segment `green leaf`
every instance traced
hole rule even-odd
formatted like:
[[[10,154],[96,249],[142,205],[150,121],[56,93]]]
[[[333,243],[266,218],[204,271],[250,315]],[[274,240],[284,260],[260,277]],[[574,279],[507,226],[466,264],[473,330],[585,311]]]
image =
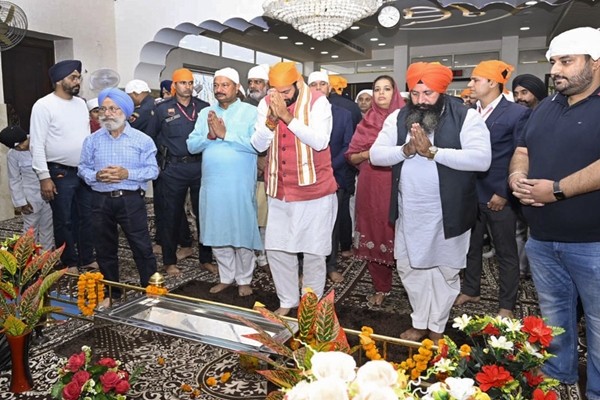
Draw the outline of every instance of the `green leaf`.
[[[257,371],[257,372],[276,385],[283,388],[293,388],[301,379],[300,374],[295,370],[268,370],[266,371]]]
[[[39,303],[40,295],[39,291],[42,284],[42,281],[40,277],[35,283],[30,286],[22,293],[20,302],[19,303],[19,314],[21,319],[27,324],[29,324],[28,320],[34,313],[38,307]]]
[[[59,379],[53,386],[50,393],[52,397],[52,398],[60,400],[62,399],[62,392],[64,388],[66,385]]]
[[[273,360],[268,356],[263,353],[255,352],[249,352],[235,351],[235,353],[246,355],[257,358],[258,359],[270,365],[275,368],[280,369],[286,368],[285,366]]]
[[[287,325],[286,321],[280,316],[269,310],[264,307],[255,307],[254,309],[259,312],[262,316],[271,321],[281,325]]]
[[[0,281],[0,290],[4,291],[8,295],[12,298],[16,298],[16,291],[14,286],[8,282]],[[0,293],[0,297],[4,298],[4,296]]]
[[[9,315],[4,322],[4,329],[6,329],[5,334],[12,336],[20,336],[26,333],[26,324],[22,321],[13,315]]]
[[[318,298],[316,294],[312,292],[307,292],[302,298],[298,309],[298,313],[299,333],[301,338],[306,338],[309,334],[313,325],[317,308]]]
[[[285,395],[286,394],[281,391],[274,391],[269,393],[265,400],[284,400],[285,396]]]
[[[2,269],[9,273],[12,276],[14,276],[17,270],[18,265],[17,264],[17,260],[15,256],[6,250],[0,248],[0,264],[2,267]]]
[[[60,259],[61,254],[62,254],[65,247],[64,243],[60,248],[55,250],[51,252],[47,260],[43,266],[42,265],[41,272],[40,271],[41,276],[46,277],[53,269],[56,264]]]
[[[23,286],[28,283],[47,261],[50,256],[50,253],[46,252],[41,255],[33,257],[31,261],[25,268],[21,276],[20,285]]]
[[[43,280],[38,294],[40,297],[44,295],[50,288],[51,286],[67,272],[67,268],[57,271],[55,271],[46,276]]]
[[[33,255],[35,247],[34,238],[34,231],[32,226],[26,234],[22,235],[17,241],[12,252],[17,260],[17,265],[18,269],[22,271],[25,267],[31,256]]]
[[[58,306],[48,306],[46,307],[42,307],[37,310],[29,320],[28,325],[28,329],[33,329],[39,322],[42,316],[46,315],[47,314],[59,312],[63,310],[63,308]]]
[[[262,333],[250,334],[246,334],[242,335],[243,337],[258,341],[277,353],[286,357],[290,358],[294,357],[293,356],[292,350],[284,345],[273,340],[271,336],[268,333],[264,332]]]
[[[315,334],[315,338],[317,342],[326,342],[331,341],[337,337],[340,328],[335,314],[334,299],[334,292],[332,291],[318,303],[314,326]]]

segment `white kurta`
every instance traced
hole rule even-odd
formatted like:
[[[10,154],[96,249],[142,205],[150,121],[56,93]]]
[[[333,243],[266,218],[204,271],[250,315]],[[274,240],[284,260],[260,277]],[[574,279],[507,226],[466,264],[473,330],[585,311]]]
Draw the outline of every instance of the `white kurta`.
[[[466,267],[466,256],[469,246],[470,230],[459,236],[448,239],[444,238],[441,202],[439,187],[439,180],[436,162],[453,169],[467,171],[486,171],[489,167],[491,155],[489,132],[482,118],[473,110],[469,110],[460,133],[461,149],[439,149],[433,161],[419,155],[407,160],[402,153],[401,146],[397,146],[397,110],[388,116],[381,131],[370,152],[371,163],[380,166],[391,166],[404,161],[398,191],[399,218],[396,222],[395,259],[400,260],[408,260],[411,268],[430,268],[436,266],[462,268]],[[405,141],[410,141],[410,134]],[[430,139],[433,144],[433,134]]]

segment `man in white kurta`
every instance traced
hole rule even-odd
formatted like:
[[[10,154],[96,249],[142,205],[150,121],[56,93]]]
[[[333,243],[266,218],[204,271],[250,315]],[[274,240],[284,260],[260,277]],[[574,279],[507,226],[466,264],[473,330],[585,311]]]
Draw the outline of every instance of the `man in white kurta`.
[[[444,95],[447,86],[451,81],[452,75],[449,69],[438,64],[418,63],[410,66],[407,72],[407,81],[411,90],[408,108],[391,113],[370,152],[370,163],[381,166],[393,166],[396,171],[394,184],[398,186],[395,252],[398,272],[409,297],[412,309],[412,328],[402,333],[400,338],[417,341],[427,334],[433,341],[442,338],[452,305],[460,291],[459,270],[465,268],[471,229],[476,215],[475,172],[488,170],[491,159],[489,133],[482,118],[474,111]]]
[[[281,307],[275,312],[281,315],[287,315],[291,309],[298,306],[300,298],[298,287],[298,253],[304,252],[303,293],[310,289],[321,297],[324,290],[326,275],[325,257],[331,253],[331,236],[337,213],[336,182],[332,171],[329,143],[332,124],[331,107],[326,97],[316,92],[311,92],[292,62],[277,63],[269,72],[269,81],[274,90],[261,101],[258,107],[258,115],[251,143],[259,151],[268,150],[268,167],[265,172],[269,208],[265,244],[273,278]]]
[[[202,153],[202,177],[199,206],[200,212],[200,242],[211,247],[219,268],[220,283],[209,290],[215,294],[237,282],[240,297],[252,294],[251,283],[255,262],[254,250],[262,249],[256,214],[256,199],[255,194],[257,171],[257,153],[250,143],[250,138],[253,132],[257,114],[256,107],[240,101],[237,97],[239,86],[239,74],[233,68],[225,68],[215,72],[213,88],[217,103],[201,110],[194,130],[187,139],[188,151],[192,154]]]

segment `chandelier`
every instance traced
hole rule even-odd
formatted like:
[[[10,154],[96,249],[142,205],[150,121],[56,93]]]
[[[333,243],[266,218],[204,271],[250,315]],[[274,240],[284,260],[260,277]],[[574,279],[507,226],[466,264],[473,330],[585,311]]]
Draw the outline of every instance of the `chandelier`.
[[[279,20],[291,25],[297,30],[320,41],[334,36],[350,27],[354,22],[365,18],[374,14],[382,4],[382,0],[266,0],[263,5],[266,16]]]

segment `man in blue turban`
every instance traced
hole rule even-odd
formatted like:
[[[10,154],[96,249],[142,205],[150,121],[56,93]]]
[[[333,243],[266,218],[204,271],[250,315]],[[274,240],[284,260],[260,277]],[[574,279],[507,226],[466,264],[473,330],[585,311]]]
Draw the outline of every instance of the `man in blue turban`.
[[[150,276],[156,272],[156,262],[148,229],[147,215],[144,197],[148,181],[158,178],[158,166],[156,160],[157,151],[153,141],[148,135],[131,127],[127,121],[134,110],[134,102],[124,91],[114,88],[102,90],[98,97],[101,129],[86,138],[83,144],[78,174],[92,189],[92,226],[95,233],[94,240],[99,268],[105,279],[115,282],[119,282],[118,249],[119,225],[128,239],[139,274],[142,287],[148,285]],[[120,298],[121,293],[118,288],[113,288],[112,293],[113,299]],[[112,299],[107,298],[99,307],[110,307]]]

